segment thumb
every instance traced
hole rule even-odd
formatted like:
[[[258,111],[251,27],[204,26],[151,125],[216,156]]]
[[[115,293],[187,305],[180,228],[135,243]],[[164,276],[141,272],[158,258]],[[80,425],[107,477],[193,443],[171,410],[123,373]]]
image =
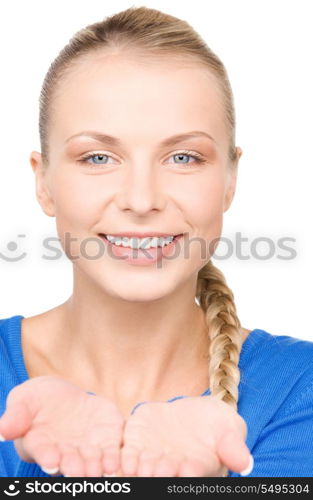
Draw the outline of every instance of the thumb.
[[[31,426],[33,419],[33,415],[31,411],[30,407],[24,399],[14,400],[7,398],[7,406],[5,411],[0,419],[0,441],[13,440],[17,438],[22,437],[28,431]]]
[[[225,433],[218,443],[216,451],[221,462],[223,464],[230,470],[246,476],[251,473],[254,464],[252,456],[240,433],[234,430],[232,430]]]

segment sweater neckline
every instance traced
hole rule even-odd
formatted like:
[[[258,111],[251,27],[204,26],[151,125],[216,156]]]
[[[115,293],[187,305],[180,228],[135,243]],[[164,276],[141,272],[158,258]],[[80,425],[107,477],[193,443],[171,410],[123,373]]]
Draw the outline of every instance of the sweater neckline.
[[[10,333],[14,336],[13,343],[15,346],[16,351],[18,360],[17,372],[18,376],[22,383],[30,379],[29,375],[27,371],[23,352],[22,348],[21,329],[21,322],[25,317],[22,315],[16,315],[11,318],[12,324],[12,328]],[[263,338],[261,334],[267,333],[261,329],[256,328],[251,330],[248,336],[245,340],[242,345],[238,366],[240,370],[243,370],[249,353],[253,347],[255,348],[258,341],[259,341]],[[209,388],[208,388],[199,396],[204,396],[212,394]],[[177,396],[166,401],[170,402],[186,396]]]

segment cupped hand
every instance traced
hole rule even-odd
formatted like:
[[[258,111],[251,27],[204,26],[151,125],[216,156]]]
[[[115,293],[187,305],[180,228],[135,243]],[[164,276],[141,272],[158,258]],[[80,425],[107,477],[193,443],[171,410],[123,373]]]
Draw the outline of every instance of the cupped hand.
[[[121,459],[122,469],[125,476],[165,477],[217,477],[224,476],[225,467],[235,472],[241,472],[249,465],[250,452],[245,443],[247,432],[247,426],[244,420],[235,410],[222,400],[210,395],[199,397],[190,397],[169,402],[149,402],[138,407],[134,414],[127,420],[124,430],[124,442]]]
[[[151,402],[140,406],[126,421],[113,401],[106,398],[88,394],[77,386],[55,376],[42,376],[33,378],[13,388],[8,395],[6,411],[0,419],[0,433],[8,440],[14,440],[15,447],[22,460],[36,463],[52,475],[60,474],[79,477],[94,477],[113,474],[120,476],[176,476],[180,477],[199,476],[221,476],[226,467],[238,473],[247,467],[250,454],[245,442],[247,431],[246,423],[235,410],[222,401],[212,396],[186,398],[170,402]]]
[[[114,402],[106,398],[88,394],[77,386],[60,378],[53,376],[40,376],[28,380],[12,389],[7,398],[6,410],[0,419],[0,434],[7,440],[14,440],[14,446],[21,459],[27,462],[36,462],[44,471],[54,475],[58,473],[68,476],[83,477],[95,477],[110,474],[120,469],[120,451],[123,437],[124,419]]]

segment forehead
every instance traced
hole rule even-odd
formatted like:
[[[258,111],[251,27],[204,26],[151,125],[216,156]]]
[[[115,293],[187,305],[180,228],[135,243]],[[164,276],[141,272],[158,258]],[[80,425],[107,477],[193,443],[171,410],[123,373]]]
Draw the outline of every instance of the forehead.
[[[180,59],[169,58],[162,60],[150,60],[113,54],[108,55],[91,54],[77,61],[62,79],[53,99],[52,119],[50,138],[57,143],[82,130],[97,130],[131,140],[132,144],[137,140],[155,140],[187,130],[205,130],[216,138],[217,142],[226,141],[225,114],[222,95],[215,77],[211,72],[198,63],[184,61]]]

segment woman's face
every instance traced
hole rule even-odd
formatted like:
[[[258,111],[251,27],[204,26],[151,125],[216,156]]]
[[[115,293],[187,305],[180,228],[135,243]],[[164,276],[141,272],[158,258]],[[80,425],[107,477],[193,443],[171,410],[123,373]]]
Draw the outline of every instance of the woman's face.
[[[109,55],[95,54],[76,65],[62,82],[53,102],[52,120],[49,132],[49,166],[45,173],[40,169],[41,153],[31,152],[31,163],[36,175],[38,200],[46,214],[56,217],[57,230],[63,248],[74,265],[74,270],[80,271],[98,287],[110,295],[130,301],[149,301],[164,297],[187,283],[195,285],[197,274],[213,253],[222,230],[223,212],[227,210],[232,200],[236,182],[236,169],[230,167],[227,156],[228,138],[222,99],[214,78],[200,66],[169,60],[148,62],[115,54]],[[128,232],[167,235],[184,235],[168,246],[138,250],[112,244],[100,235],[122,235]],[[192,132],[193,136],[170,141],[172,137]],[[117,139],[100,138],[100,134],[112,136]],[[142,247],[149,241],[137,240]]]

